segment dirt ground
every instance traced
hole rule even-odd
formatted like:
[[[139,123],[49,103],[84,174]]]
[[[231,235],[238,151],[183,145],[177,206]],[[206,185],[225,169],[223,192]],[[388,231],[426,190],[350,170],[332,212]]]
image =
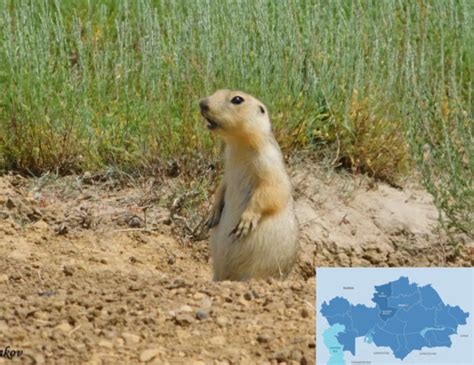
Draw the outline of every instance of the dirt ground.
[[[172,179],[165,184],[149,179],[139,184],[120,184],[88,174],[59,178],[26,179],[16,175],[0,176],[0,349],[22,350],[22,355],[11,360],[0,357],[0,363],[49,364],[286,364],[315,364],[315,266],[473,266],[473,244],[464,237],[458,237],[459,246],[451,245],[437,224],[438,213],[428,193],[408,184],[401,190],[360,177],[349,177],[309,165],[292,170],[298,219],[301,227],[301,255],[296,269],[288,281],[212,282],[206,235],[199,222],[180,211],[180,203],[188,196],[173,187]],[[199,217],[209,208],[205,202],[197,211]]]

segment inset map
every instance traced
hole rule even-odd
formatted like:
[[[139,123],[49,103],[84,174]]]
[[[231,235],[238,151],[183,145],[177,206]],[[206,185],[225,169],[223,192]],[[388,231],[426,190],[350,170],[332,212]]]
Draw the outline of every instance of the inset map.
[[[473,328],[472,321],[474,272],[474,268],[318,268],[316,273],[317,287],[317,364],[327,364],[332,365],[361,363],[366,364],[473,364]]]

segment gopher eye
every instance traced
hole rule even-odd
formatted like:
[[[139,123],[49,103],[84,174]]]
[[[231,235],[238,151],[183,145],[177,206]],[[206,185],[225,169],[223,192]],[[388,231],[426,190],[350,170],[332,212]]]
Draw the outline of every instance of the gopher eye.
[[[236,104],[234,105],[238,105],[244,102],[244,99],[243,98],[239,96],[236,96],[231,99],[231,103]]]
[[[265,112],[264,108],[261,106],[259,106],[259,108],[262,114],[266,113]]]

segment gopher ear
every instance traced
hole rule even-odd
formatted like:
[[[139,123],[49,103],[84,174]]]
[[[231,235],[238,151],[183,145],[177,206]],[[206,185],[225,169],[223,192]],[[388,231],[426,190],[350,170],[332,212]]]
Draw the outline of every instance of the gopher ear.
[[[265,114],[265,108],[264,110],[263,106],[260,105],[259,108],[262,114]]]

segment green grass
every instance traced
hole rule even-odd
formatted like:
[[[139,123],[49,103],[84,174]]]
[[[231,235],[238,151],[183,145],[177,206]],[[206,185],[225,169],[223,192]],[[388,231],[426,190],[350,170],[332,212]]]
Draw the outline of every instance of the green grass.
[[[51,170],[63,173],[102,169],[111,166],[126,170],[162,169],[169,160],[178,161],[185,171],[193,171],[197,160],[218,161],[219,145],[209,137],[197,109],[197,100],[219,88],[239,88],[255,94],[269,106],[279,141],[287,153],[300,149],[321,151],[336,164],[392,182],[417,167],[426,186],[445,213],[446,222],[472,234],[473,208],[473,114],[474,4],[471,0],[448,1],[206,1],[92,1],[0,0],[0,168],[40,173]]]

